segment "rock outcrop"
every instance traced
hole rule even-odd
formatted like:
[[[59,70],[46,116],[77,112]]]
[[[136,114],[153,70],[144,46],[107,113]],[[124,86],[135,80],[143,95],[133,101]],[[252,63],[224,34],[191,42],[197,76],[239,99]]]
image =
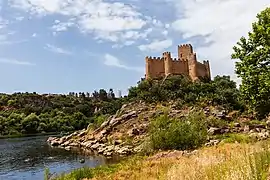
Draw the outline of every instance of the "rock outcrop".
[[[127,155],[139,152],[142,150],[141,145],[147,136],[147,134],[149,127],[150,119],[165,112],[161,108],[167,108],[169,116],[180,118],[187,115],[194,108],[188,108],[178,109],[176,105],[172,103],[166,106],[149,105],[142,102],[137,103],[133,102],[128,104],[123,105],[121,109],[113,116],[109,117],[100,127],[94,130],[90,130],[90,128],[84,129],[80,131],[77,131],[69,135],[58,138],[56,137],[50,137],[47,141],[51,146],[64,148],[67,150],[78,149],[78,148],[87,152],[102,154],[109,157],[113,155]],[[270,122],[259,124],[243,125],[239,123],[233,123],[229,126],[217,127],[209,127],[208,130],[209,137],[222,134],[231,133],[243,133],[247,134],[251,137],[260,140],[265,139],[269,137],[269,133],[268,129],[270,124]],[[227,113],[223,108],[217,107],[205,107],[203,110],[206,115],[227,121],[229,125],[233,120],[236,112]],[[209,141],[204,145],[209,146],[217,145],[221,140],[209,138]]]

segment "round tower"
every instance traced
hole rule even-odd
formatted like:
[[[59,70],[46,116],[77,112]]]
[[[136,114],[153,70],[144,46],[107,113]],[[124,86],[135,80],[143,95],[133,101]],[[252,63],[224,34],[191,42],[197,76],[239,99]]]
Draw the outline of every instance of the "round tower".
[[[172,61],[170,52],[164,52],[163,54],[164,64],[165,72],[165,76],[167,76],[173,73],[172,70]]]

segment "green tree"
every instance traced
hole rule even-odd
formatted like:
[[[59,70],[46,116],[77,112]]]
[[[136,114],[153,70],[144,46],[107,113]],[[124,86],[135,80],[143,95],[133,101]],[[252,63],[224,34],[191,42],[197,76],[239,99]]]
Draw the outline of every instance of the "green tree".
[[[38,116],[34,113],[32,113],[26,117],[22,120],[22,125],[24,129],[25,131],[26,129],[26,132],[31,134],[32,133],[37,133],[37,129],[39,125],[40,120]]]
[[[261,117],[265,116],[270,110],[270,8],[266,8],[266,9],[257,14],[257,21],[252,24],[252,31],[248,33],[248,38],[242,37],[240,39],[236,46],[232,47],[234,51],[232,55],[232,59],[236,59],[240,60],[236,63],[236,73],[242,80],[242,85],[240,86],[240,90],[244,100],[249,105],[249,109],[257,115]]]
[[[103,100],[101,101],[107,100],[108,96],[107,98],[107,94],[106,90],[102,89],[100,89],[99,92],[99,96],[100,100]]]

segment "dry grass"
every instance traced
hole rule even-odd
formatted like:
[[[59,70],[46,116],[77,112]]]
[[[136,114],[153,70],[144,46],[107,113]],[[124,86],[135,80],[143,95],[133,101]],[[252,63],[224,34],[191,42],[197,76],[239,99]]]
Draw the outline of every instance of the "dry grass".
[[[153,156],[152,158],[143,159],[132,158],[122,163],[117,165],[112,168],[108,167],[101,167],[91,170],[91,173],[94,180],[263,180],[267,180],[270,163],[270,141],[265,141],[263,142],[259,142],[252,144],[241,144],[233,143],[223,144],[217,147],[202,148],[192,155],[188,156],[179,155],[179,153],[175,153],[175,155],[168,157]]]
[[[116,172],[109,174],[98,175],[94,178],[97,180],[102,179],[127,180],[205,180],[230,180],[234,179],[240,180],[267,179],[270,162],[270,143],[266,141],[264,142],[260,142],[253,144],[224,144],[220,146],[201,149],[195,154],[188,157],[186,156],[165,157],[152,160],[139,160],[135,162],[125,164],[119,168]]]

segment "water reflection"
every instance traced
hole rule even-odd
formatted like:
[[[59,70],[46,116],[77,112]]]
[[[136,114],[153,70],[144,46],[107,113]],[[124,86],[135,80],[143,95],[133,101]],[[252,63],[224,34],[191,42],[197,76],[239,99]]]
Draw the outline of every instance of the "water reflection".
[[[108,160],[101,156],[92,156],[90,157],[82,154],[78,155],[77,153],[67,151],[63,149],[53,148],[47,145],[46,140],[48,136],[41,136],[37,137],[29,137],[9,139],[0,139],[0,180],[21,180],[25,179],[30,180],[42,180],[43,178],[44,168],[46,167],[50,168],[51,172],[59,173],[63,172],[67,172],[73,169],[85,166],[94,167],[102,164],[111,163],[115,161],[114,159]],[[85,157],[85,163],[80,163],[79,160]]]

